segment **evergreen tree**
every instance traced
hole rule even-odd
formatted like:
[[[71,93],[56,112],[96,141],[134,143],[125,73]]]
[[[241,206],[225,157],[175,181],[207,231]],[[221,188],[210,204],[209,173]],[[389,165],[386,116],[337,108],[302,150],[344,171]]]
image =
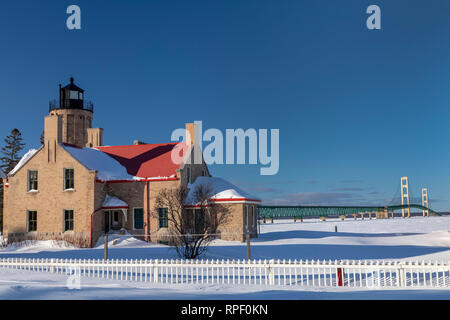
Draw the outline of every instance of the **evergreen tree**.
[[[4,139],[5,145],[1,150],[0,165],[0,169],[2,169],[5,174],[9,173],[17,164],[20,160],[19,152],[24,148],[23,137],[18,129],[13,129],[10,134]]]
[[[5,145],[1,150],[0,165],[0,169],[6,174],[12,170],[17,164],[20,160],[19,152],[24,148],[24,145],[22,135],[18,129],[13,129],[10,134],[4,139]],[[3,184],[0,180],[0,232],[4,231],[3,230]]]

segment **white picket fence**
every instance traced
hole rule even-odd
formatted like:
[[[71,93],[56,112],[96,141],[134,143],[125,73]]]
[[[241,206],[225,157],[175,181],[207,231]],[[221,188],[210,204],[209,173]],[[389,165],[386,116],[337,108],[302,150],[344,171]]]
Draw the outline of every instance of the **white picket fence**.
[[[407,262],[389,261],[376,261],[346,260],[342,261],[296,260],[134,260],[59,259],[43,259],[3,258],[0,262],[0,267],[60,274],[78,274],[85,277],[169,284],[222,284],[245,285],[315,287],[338,287],[371,288],[398,287],[412,287],[429,288],[450,287],[450,262],[425,262],[411,261]]]

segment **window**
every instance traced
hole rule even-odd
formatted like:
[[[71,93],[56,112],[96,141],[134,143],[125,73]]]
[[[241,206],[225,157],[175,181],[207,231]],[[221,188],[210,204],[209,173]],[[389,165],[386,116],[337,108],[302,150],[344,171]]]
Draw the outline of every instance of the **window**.
[[[38,231],[37,230],[37,211],[28,211],[28,232]]]
[[[200,209],[195,209],[194,212],[194,233],[197,234],[203,233],[207,228],[207,222],[205,218],[205,214],[204,210]]]
[[[248,207],[244,205],[244,222],[245,228],[248,228]]]
[[[191,172],[190,167],[187,167],[187,183],[190,183],[191,181]]]
[[[183,222],[186,229],[188,233],[194,233],[194,227],[195,223],[194,216],[194,210],[192,209],[185,209],[182,216],[184,221]]]
[[[134,229],[144,229],[144,212],[143,208],[135,208],[134,211]]]
[[[34,171],[30,170],[29,172],[28,170],[28,191],[34,191],[38,190],[38,171]]]
[[[74,229],[74,211],[72,210],[64,210],[64,231],[73,231]]]
[[[78,92],[79,91],[72,91],[71,89],[70,94],[70,99],[78,100],[79,99]]]
[[[256,224],[256,222],[257,218],[255,213],[256,209],[256,206],[252,206],[252,225],[255,226]]]
[[[64,190],[70,189],[74,189],[74,169],[64,169]]]
[[[168,226],[168,208],[160,208],[158,209],[159,213],[159,228],[167,228]]]

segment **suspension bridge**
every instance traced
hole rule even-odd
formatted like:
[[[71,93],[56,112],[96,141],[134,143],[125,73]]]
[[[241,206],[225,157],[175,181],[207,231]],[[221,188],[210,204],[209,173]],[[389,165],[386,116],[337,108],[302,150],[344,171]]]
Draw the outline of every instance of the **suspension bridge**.
[[[282,206],[262,205],[258,207],[258,212],[260,219],[289,218],[297,219],[301,220],[305,217],[315,217],[342,216],[352,215],[356,218],[359,214],[363,219],[366,214],[370,219],[373,214],[375,218],[385,218],[394,217],[394,212],[401,210],[402,217],[411,217],[411,209],[418,209],[422,211],[423,216],[435,215],[440,216],[440,214],[430,208],[427,188],[422,188],[419,197],[414,197],[415,193],[411,192],[409,184],[408,177],[401,177],[400,185],[394,197],[390,203],[384,206]]]

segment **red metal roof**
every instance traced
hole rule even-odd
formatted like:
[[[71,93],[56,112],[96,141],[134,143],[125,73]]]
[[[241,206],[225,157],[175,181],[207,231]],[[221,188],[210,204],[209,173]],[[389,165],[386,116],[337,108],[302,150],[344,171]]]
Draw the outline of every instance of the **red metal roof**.
[[[181,166],[173,162],[171,156],[171,152],[177,144],[182,148],[186,147],[184,143],[165,143],[163,144],[146,144],[136,145],[114,146],[107,146],[97,147],[97,149],[105,153],[117,161],[126,168],[128,174],[138,177],[144,178],[165,177],[169,177],[176,174],[176,170]],[[179,152],[180,156],[184,155],[184,150]]]

